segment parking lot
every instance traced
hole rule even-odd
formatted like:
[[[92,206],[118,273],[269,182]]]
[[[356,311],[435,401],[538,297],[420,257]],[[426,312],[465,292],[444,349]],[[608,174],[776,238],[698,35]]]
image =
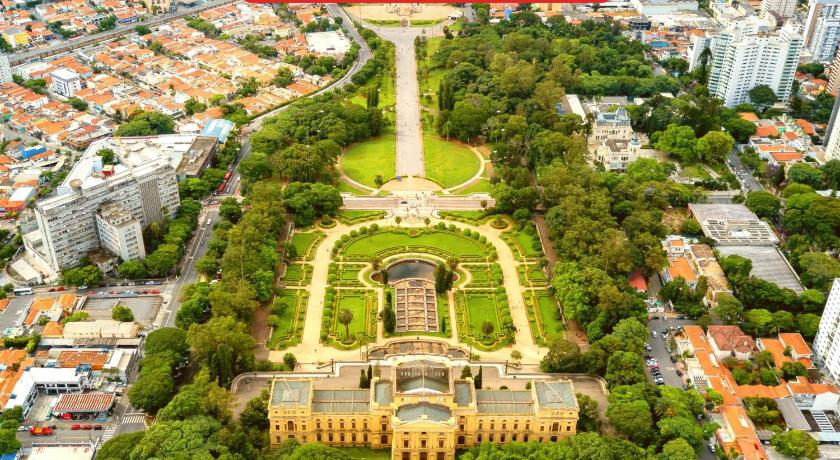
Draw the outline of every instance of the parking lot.
[[[95,320],[102,319],[111,319],[111,309],[118,303],[130,308],[134,316],[135,321],[146,327],[150,326],[157,314],[162,302],[162,297],[155,295],[118,295],[107,295],[103,296],[93,296],[89,297],[82,310],[89,313],[90,318]]]
[[[648,322],[649,335],[646,342],[651,345],[651,350],[645,352],[657,361],[661,375],[665,385],[678,388],[682,388],[683,382],[682,378],[676,373],[677,369],[677,365],[671,360],[671,353],[667,351],[666,347],[669,343],[670,335],[664,340],[661,332],[672,327],[679,327],[688,324],[693,324],[694,321],[685,319],[681,320],[671,317],[665,317],[659,316],[658,319],[650,319]],[[647,366],[646,372],[652,383],[654,380],[649,366]],[[656,333],[656,338],[651,334]]]
[[[20,325],[25,317],[28,307],[32,303],[33,296],[23,296],[19,297],[15,296],[10,298],[10,303],[0,314],[0,331]]]

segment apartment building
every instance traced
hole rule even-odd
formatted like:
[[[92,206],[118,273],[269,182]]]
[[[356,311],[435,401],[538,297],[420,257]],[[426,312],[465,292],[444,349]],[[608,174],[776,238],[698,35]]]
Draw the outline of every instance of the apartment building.
[[[268,412],[271,445],[276,448],[289,438],[303,443],[318,442],[336,446],[352,446],[391,447],[393,460],[454,460],[456,451],[486,442],[494,443],[523,442],[554,442],[575,434],[579,411],[572,381],[559,379],[533,382],[528,390],[488,389],[475,389],[472,378],[458,379],[453,373],[452,363],[445,358],[421,359],[406,356],[381,369],[380,376],[372,378],[370,389],[343,386],[339,379],[287,378],[275,379],[272,384]]]
[[[175,213],[180,205],[174,168],[165,158],[157,158],[133,167],[117,165],[112,168],[103,168],[101,157],[91,148],[74,167],[63,183],[58,187],[56,196],[36,202],[34,213],[37,230],[24,234],[24,243],[29,261],[36,268],[47,274],[54,274],[67,267],[74,266],[90,252],[106,246],[117,255],[139,255],[143,246],[142,237],[133,222],[129,225],[114,217],[112,203],[117,204],[142,227]],[[107,240],[114,234],[120,234],[116,241],[122,240],[121,245]],[[128,216],[119,211],[119,216]]]
[[[783,19],[789,18],[794,15],[797,5],[797,0],[763,0],[761,3],[761,8],[762,14],[776,16]]]
[[[840,41],[840,0],[811,0],[809,10],[804,30],[804,46],[812,55],[812,60],[825,62],[830,61],[834,58]]]
[[[0,84],[8,83],[13,81],[13,78],[10,65],[8,58],[5,54],[0,53]]]
[[[803,45],[803,38],[792,23],[787,23],[777,32],[771,30],[767,24],[754,17],[750,17],[738,21],[734,21],[716,36],[711,43],[709,89],[712,94],[722,99],[728,108],[741,103],[749,102],[749,91],[759,85],[768,85],[780,100],[785,101],[789,96]]]
[[[64,68],[60,68],[51,73],[52,85],[52,91],[58,95],[67,98],[73,97],[76,92],[80,91],[82,87],[81,83],[81,79],[78,73],[70,69]]]
[[[840,277],[834,280],[831,291],[827,299],[822,315],[818,331],[814,343],[814,351],[816,356],[822,361],[825,368],[834,380],[840,379],[840,340],[837,339],[840,337]]]
[[[102,247],[117,255],[123,260],[133,260],[145,258],[145,250],[143,242],[142,227],[139,220],[133,216],[131,212],[117,203],[106,203],[96,215],[96,222]]]

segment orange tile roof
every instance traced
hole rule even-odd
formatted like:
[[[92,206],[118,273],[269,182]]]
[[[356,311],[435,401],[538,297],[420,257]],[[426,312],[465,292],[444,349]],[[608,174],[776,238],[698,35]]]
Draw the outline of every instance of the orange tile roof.
[[[724,325],[710,325],[708,328],[708,335],[714,342],[718,349],[722,351],[729,351],[733,350],[737,352],[747,353],[757,349],[753,338],[745,334],[738,326]]]
[[[59,322],[49,321],[44,327],[41,332],[41,337],[61,337],[63,333],[63,327]]]
[[[779,338],[785,345],[790,346],[797,355],[811,355],[812,351],[811,350],[800,333],[780,333]]]
[[[759,118],[756,114],[752,112],[739,112],[739,115],[741,119],[752,122],[754,123],[759,121]]]
[[[667,270],[673,280],[680,277],[689,282],[693,282],[697,279],[686,257],[669,257],[669,261],[670,263]]]
[[[791,141],[799,138],[799,135],[792,131],[787,131],[782,134],[783,138],[789,141]]]
[[[764,125],[760,125],[762,126],[757,126],[756,131],[754,135],[760,137],[765,137],[778,136],[779,133],[776,127],[772,126]]]
[[[792,362],[791,358],[784,355],[785,345],[780,340],[771,338],[760,338],[760,344],[765,350],[770,352],[774,360],[775,366],[780,368],[784,362]]]
[[[810,359],[802,357],[803,358],[799,358],[797,361],[801,363],[808,369],[810,369],[814,367],[813,363]]]
[[[812,123],[804,119],[796,119],[795,122],[806,134],[811,135],[815,135],[816,131]]]
[[[828,384],[816,384],[809,382],[789,382],[788,386],[793,394],[821,394],[830,392],[835,394],[840,393],[834,385]]]
[[[778,162],[798,161],[803,159],[803,154],[796,152],[773,152],[769,154],[772,158]]]
[[[95,370],[101,370],[108,361],[109,353],[97,351],[64,351],[59,354],[58,361],[60,366],[65,368],[70,367],[74,368],[81,364],[89,364]]]
[[[742,406],[725,406],[720,408],[721,413],[725,421],[735,438],[733,445],[744,457],[745,460],[761,460],[769,458],[763,448],[745,411]],[[724,446],[728,450],[728,446]]]
[[[5,298],[7,299],[0,299],[0,311],[4,311],[8,306],[11,300],[12,299]]]
[[[77,300],[77,296],[73,294],[62,294],[57,298],[57,302],[62,308],[64,310],[69,312],[75,304]]]
[[[739,385],[735,387],[735,393],[739,398],[756,397],[761,397],[775,399],[783,398],[790,396],[790,392],[785,385],[768,386],[766,385]]]
[[[47,311],[51,309],[54,303],[54,298],[48,297],[40,297],[34,299],[30,305],[30,309],[23,323],[28,326],[32,326],[35,322],[40,313]]]

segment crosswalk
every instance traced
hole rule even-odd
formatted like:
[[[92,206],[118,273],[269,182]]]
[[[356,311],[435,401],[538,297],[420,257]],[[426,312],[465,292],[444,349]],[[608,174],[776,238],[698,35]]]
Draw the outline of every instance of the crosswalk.
[[[140,424],[144,423],[145,418],[146,414],[141,412],[142,413],[132,413],[126,414],[122,417],[121,424]]]
[[[111,439],[116,435],[117,427],[116,425],[109,427],[103,431],[100,442],[104,443]]]

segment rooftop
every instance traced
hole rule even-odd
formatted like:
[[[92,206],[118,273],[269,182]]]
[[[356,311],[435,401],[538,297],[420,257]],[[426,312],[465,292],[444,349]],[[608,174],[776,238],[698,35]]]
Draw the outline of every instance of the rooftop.
[[[309,404],[310,392],[311,385],[309,381],[293,380],[275,380],[272,385],[270,406],[289,407],[304,406]]]
[[[804,290],[797,275],[783,255],[777,248],[770,246],[718,246],[717,249],[722,256],[737,255],[744,257],[752,261],[752,269],[751,274],[762,279],[773,283],[782,288],[788,288],[800,293]]]
[[[437,422],[444,422],[450,419],[451,415],[451,411],[446,407],[441,405],[426,403],[420,403],[418,404],[412,404],[404,405],[398,408],[396,413],[396,417],[403,421],[414,421],[424,419]]]
[[[759,219],[755,214],[742,204],[704,204],[690,203],[689,209],[701,226],[705,236],[714,239],[720,246],[729,245],[772,245],[778,243],[778,239],[767,224]]]
[[[113,393],[87,393],[77,394],[65,393],[60,395],[52,412],[61,413],[67,412],[76,413],[95,413],[106,412],[113,406],[115,397]]]
[[[512,414],[529,414],[534,412],[534,403],[531,391],[494,390],[476,389],[476,400],[479,413]]]

